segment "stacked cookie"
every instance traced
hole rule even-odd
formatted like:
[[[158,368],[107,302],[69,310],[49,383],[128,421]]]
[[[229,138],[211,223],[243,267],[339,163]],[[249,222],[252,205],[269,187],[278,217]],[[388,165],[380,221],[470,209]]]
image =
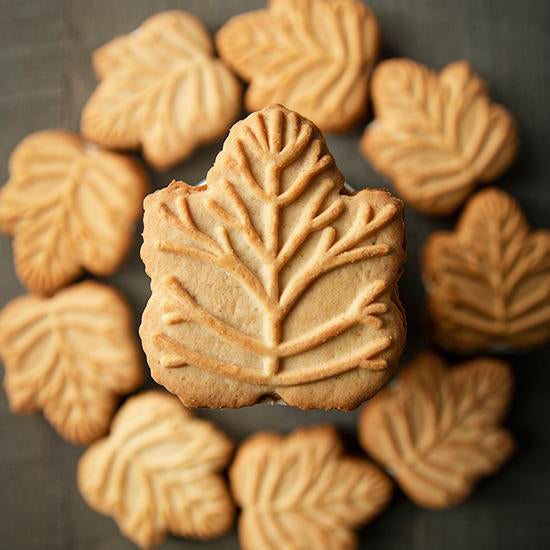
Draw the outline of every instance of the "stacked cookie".
[[[410,59],[393,59],[376,65],[381,30],[372,11],[357,0],[275,0],[267,8],[234,17],[215,36],[219,59],[203,23],[181,10],[156,14],[129,35],[117,37],[96,51],[92,60],[99,84],[82,111],[81,137],[62,130],[48,130],[27,136],[11,154],[9,182],[0,190],[0,229],[12,236],[16,272],[31,294],[13,300],[0,313],[0,350],[5,366],[4,384],[13,412],[40,411],[68,441],[90,445],[78,463],[78,489],[92,508],[115,519],[121,531],[144,549],[160,543],[169,534],[206,540],[229,531],[239,505],[239,536],[243,548],[355,548],[354,529],[384,511],[392,497],[392,478],[417,505],[440,509],[461,502],[472,492],[476,481],[503,466],[514,450],[513,436],[502,426],[514,388],[511,370],[503,361],[480,356],[450,369],[438,355],[424,352],[384,389],[396,371],[405,344],[406,322],[396,286],[404,265],[404,203],[428,215],[449,215],[467,201],[455,232],[435,232],[426,243],[422,263],[434,340],[459,353],[506,351],[543,344],[550,339],[550,232],[531,231],[517,203],[504,192],[490,188],[467,199],[479,184],[496,180],[515,159],[518,142],[516,124],[505,108],[491,102],[486,87],[466,62],[452,63],[437,73]],[[148,185],[146,172],[136,159],[115,150],[140,149],[147,164],[160,171],[186,159],[198,145],[223,137],[240,114],[242,85],[238,77],[249,83],[244,104],[252,114],[233,125],[202,186],[175,182],[145,198],[142,256],[152,289],[139,332],[153,379],[180,399],[156,390],[130,397],[116,413],[118,399],[141,386],[143,375],[129,308],[118,292],[93,280],[69,284],[85,272],[101,277],[118,269],[134,239],[134,229]],[[353,409],[370,399],[361,412],[358,429],[360,444],[376,463],[347,455],[335,429],[325,425],[297,429],[287,437],[263,432],[252,436],[237,449],[226,479],[223,473],[235,451],[232,441],[209,422],[193,417],[185,407],[243,407],[268,400],[303,409]],[[350,193],[321,133],[351,130],[366,113],[370,85],[375,118],[365,130],[360,149],[378,171],[388,177],[405,203],[379,188]]]
[[[364,190],[351,196],[342,194],[343,180],[318,129],[307,119],[277,104],[253,114],[234,125],[204,185],[198,188],[177,181],[145,199],[143,258],[153,292],[143,315],[140,333],[153,378],[179,396],[185,405],[195,407],[241,407],[269,397],[300,408],[353,409],[387,383],[397,365],[405,337],[404,315],[397,296],[397,281],[404,261],[402,203],[383,190]]]

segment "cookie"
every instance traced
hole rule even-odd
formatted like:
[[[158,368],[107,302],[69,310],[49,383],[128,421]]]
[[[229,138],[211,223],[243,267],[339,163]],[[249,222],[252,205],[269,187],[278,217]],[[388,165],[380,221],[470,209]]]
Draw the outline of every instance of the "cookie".
[[[550,341],[550,230],[530,231],[526,218],[515,200],[505,192],[495,189],[489,189],[478,193],[467,203],[454,232],[434,232],[425,245],[421,264],[428,296],[428,307],[433,323],[436,337],[443,346],[461,352],[472,352],[482,350],[502,351],[532,347]]]
[[[395,384],[382,391],[364,407],[359,420],[359,437],[362,446],[376,461],[384,465],[405,493],[418,505],[430,508],[444,508],[460,503],[470,495],[477,480],[498,470],[509,458],[514,448],[514,442],[510,433],[500,425],[510,402],[513,384],[512,372],[506,363],[488,358],[475,359],[449,370],[441,358],[431,353],[422,353],[403,370]]]
[[[271,0],[267,8],[235,16],[226,23],[216,35],[216,44],[222,59],[250,84],[245,96],[246,107],[250,111],[256,111],[274,103],[280,103],[312,120],[321,130],[335,132],[348,130],[356,124],[366,111],[368,94],[368,80],[379,50],[380,32],[376,18],[368,7],[358,0]]]
[[[159,13],[149,18],[135,31],[127,35],[117,37],[94,52],[93,65],[100,83],[84,107],[81,120],[81,132],[90,140],[109,148],[136,149],[141,147],[146,161],[160,171],[188,157],[199,144],[219,139],[238,117],[241,107],[241,87],[236,78],[220,60],[215,58],[212,41],[202,22],[184,11],[173,10]]]
[[[4,386],[12,413],[31,413],[40,410],[62,437],[76,444],[87,444],[106,433],[119,396],[135,389],[142,383],[143,376],[137,344],[133,335],[132,318],[128,306],[119,294],[109,287],[92,282],[84,282],[62,290],[52,298],[44,298],[33,295],[21,296],[7,304],[0,313],[0,353],[5,369]]]
[[[88,505],[98,512],[114,518],[123,534],[144,549],[162,543],[168,533],[180,536],[203,539],[219,536],[230,528],[233,522],[234,508],[226,483],[219,472],[229,460],[233,446],[230,440],[209,422],[192,417],[174,397],[155,391],[148,391],[131,398],[121,407],[113,421],[109,436],[93,444],[80,458],[77,477],[79,490]]]
[[[77,136],[63,130],[45,130],[29,135],[18,144],[9,158],[9,181],[0,189],[0,230],[14,237],[13,246],[16,272],[23,284],[34,293],[50,294],[80,275],[84,269],[97,275],[112,274],[121,264],[132,241],[135,222],[142,209],[142,202],[148,186],[148,178],[138,162],[128,157],[106,151],[85,143]]]
[[[406,59],[392,59],[379,64],[374,71],[372,83],[372,97],[376,119],[366,128],[361,145],[362,151],[374,167],[390,179],[406,202],[420,211],[432,215],[444,215],[455,211],[478,184],[492,181],[500,176],[515,159],[518,146],[516,125],[510,113],[502,106],[491,102],[485,84],[472,70],[467,61],[460,61],[449,64],[441,72],[437,73],[414,61]]]
[[[295,550],[307,548],[338,550],[349,550],[357,547],[357,540],[352,530],[360,525],[368,522],[386,508],[392,493],[392,483],[380,469],[366,460],[345,456],[341,442],[335,430],[329,426],[317,426],[298,429],[286,437],[270,433],[258,433],[246,440],[238,450],[230,471],[230,479],[233,496],[242,510],[239,520],[239,538],[243,550]]]
[[[237,407],[254,404],[265,397],[278,399],[300,408],[353,408],[372,395],[390,379],[402,350],[405,334],[404,319],[397,296],[397,283],[404,261],[402,203],[383,190],[363,190],[351,196],[341,195],[344,180],[315,125],[295,113],[276,105],[253,114],[232,129],[204,185],[196,188],[177,182],[145,198],[143,258],[153,291],[139,329],[153,378],[179,396],[185,405],[193,407]]]

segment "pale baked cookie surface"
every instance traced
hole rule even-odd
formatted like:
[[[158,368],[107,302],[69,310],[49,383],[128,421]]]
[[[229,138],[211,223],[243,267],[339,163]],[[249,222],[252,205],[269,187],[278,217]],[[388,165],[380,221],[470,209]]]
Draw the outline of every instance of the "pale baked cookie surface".
[[[502,106],[491,102],[485,84],[472,70],[467,61],[452,62],[438,73],[417,62],[406,59],[392,59],[381,63],[375,69],[371,85],[375,119],[367,128],[362,139],[362,150],[374,167],[390,179],[406,202],[424,213],[436,215],[448,214],[456,210],[478,184],[493,181],[509,166],[516,157],[518,142],[516,125],[510,113]]]
[[[550,230],[531,231],[526,219],[517,202],[505,192],[492,188],[478,193],[467,203],[454,232],[434,232],[425,245],[421,264],[428,297],[428,307],[435,330],[435,335],[441,344],[456,351],[467,352],[479,350],[503,351],[540,345],[550,340]]]
[[[11,410],[16,413],[29,413],[42,410],[46,418],[63,437],[71,442],[83,444],[89,443],[106,433],[119,395],[132,391],[142,383],[143,373],[128,306],[119,294],[109,287],[92,282],[84,282],[62,290],[52,298],[43,298],[31,295],[19,297],[6,305],[0,313],[0,353],[5,369],[4,385]]]
[[[216,35],[216,44],[221,56],[241,77],[251,82],[244,98],[248,111],[255,111],[274,103],[280,103],[310,119],[323,131],[343,131],[351,128],[366,111],[368,99],[368,79],[378,53],[380,30],[372,11],[358,0],[271,0],[267,8],[235,16],[226,23]]]
[[[93,56],[93,65],[100,83],[84,107],[81,122],[81,132],[90,140],[110,148],[141,148],[148,163],[160,170],[165,169],[190,155],[199,144],[217,139],[224,134],[238,116],[241,108],[241,86],[226,66],[215,57],[211,38],[200,20],[184,11],[173,10],[157,14],[149,18],[134,32],[114,39],[97,50]]]
[[[168,533],[180,536],[203,539],[219,536],[229,529],[233,523],[234,507],[226,484],[220,473],[230,458],[233,446],[230,440],[209,422],[192,417],[176,398],[165,393],[149,391],[130,398],[121,408],[114,419],[109,436],[93,444],[82,456],[78,465],[78,486],[83,497],[92,508],[115,519],[122,533],[144,549],[162,543]]]
[[[207,178],[207,185],[195,188],[175,182],[145,199],[144,240],[141,253],[151,282],[152,295],[143,314],[140,335],[154,379],[180,397],[186,406],[235,407],[257,403],[264,396],[281,399],[288,404],[303,408],[353,408],[379,390],[391,378],[404,344],[405,325],[397,294],[397,283],[404,261],[402,203],[383,190],[363,190],[351,196],[341,195],[344,180],[315,125],[277,104],[253,114],[233,127]]]
[[[128,157],[109,152],[83,142],[78,136],[63,130],[46,130],[29,135],[18,144],[9,158],[9,180],[0,190],[0,230],[13,236],[14,261],[17,275],[27,288],[36,293],[50,294],[77,277],[84,269],[99,276],[114,272],[123,260],[133,238],[134,224],[142,209],[142,202],[148,186],[148,179],[140,163]]]
[[[335,430],[329,426],[315,426],[296,430],[286,437],[271,433],[255,434],[243,443],[238,450],[230,471],[231,489],[237,504],[242,510],[239,520],[239,538],[243,550],[298,550],[308,548],[323,550],[350,550],[356,547],[357,541],[353,529],[368,522],[386,508],[392,493],[392,483],[378,467],[366,460],[345,456],[341,442]]]
[[[406,494],[418,505],[433,508],[443,508],[457,504],[468,497],[478,479],[499,469],[509,458],[514,448],[514,442],[510,433],[500,425],[509,405],[513,387],[512,372],[506,363],[488,358],[479,358],[449,369],[437,355],[425,352],[404,368],[395,384],[385,389],[364,407],[359,421],[359,436],[361,444],[374,459],[385,466]]]

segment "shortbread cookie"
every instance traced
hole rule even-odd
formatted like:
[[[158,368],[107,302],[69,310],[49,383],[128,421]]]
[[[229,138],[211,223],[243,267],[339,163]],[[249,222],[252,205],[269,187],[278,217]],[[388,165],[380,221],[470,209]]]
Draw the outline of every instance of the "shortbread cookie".
[[[406,494],[418,505],[431,508],[443,508],[457,504],[468,497],[478,479],[494,472],[509,458],[514,448],[513,437],[500,424],[508,408],[513,386],[512,372],[506,363],[488,358],[475,359],[449,370],[436,354],[426,353],[420,355],[402,371],[396,384],[382,391],[363,408],[359,424],[360,443],[374,459],[385,466]]]
[[[216,43],[221,56],[241,77],[250,82],[245,98],[247,110],[256,111],[274,102],[283,104],[310,119],[323,131],[344,131],[353,126],[365,113],[367,105],[369,75],[378,54],[380,33],[378,24],[371,10],[359,0],[270,0],[268,8],[235,16],[226,23],[216,35]]]
[[[428,240],[423,253],[422,269],[429,299],[428,305],[435,329],[435,334],[440,343],[457,351],[468,352],[479,350],[504,351],[508,349],[527,348],[550,341],[550,231],[542,230],[531,232],[523,213],[514,199],[504,192],[496,189],[488,189],[475,195],[467,204],[455,232],[435,232]]]
[[[13,236],[14,259],[17,274],[28,289],[36,293],[50,294],[77,277],[85,269],[97,275],[111,274],[119,267],[132,241],[135,221],[142,209],[142,202],[148,186],[148,178],[138,162],[128,157],[102,150],[95,146],[84,143],[78,136],[62,130],[46,130],[29,135],[14,149],[9,160],[10,178],[0,191],[0,230]]]
[[[405,329],[396,286],[404,261],[402,203],[383,190],[364,190],[352,196],[341,195],[344,180],[315,125],[281,106],[272,106],[235,124],[204,185],[197,188],[176,182],[146,198],[142,257],[151,280],[152,295],[144,312],[140,333],[154,379],[179,396],[186,406],[235,407],[253,404],[264,397],[279,398],[291,405],[304,408],[352,408],[378,391],[391,377],[403,347]]]
[[[241,87],[236,78],[222,62],[214,57],[212,40],[201,21],[186,12],[174,10],[160,13],[149,18],[134,32],[114,39],[96,51],[93,56],[93,65],[100,83],[86,104],[82,113],[81,131],[89,139],[106,147],[129,149],[141,148],[146,161],[160,171],[188,157],[199,144],[215,140],[223,135],[238,116],[241,108]]]
[[[286,437],[270,433],[261,433],[251,436],[239,449],[230,470],[231,487],[236,502],[242,509],[239,521],[239,538],[243,550],[297,550],[301,549],[348,550],[355,548],[357,541],[352,530],[361,524],[367,523],[387,506],[392,494],[392,483],[380,469],[368,461],[345,456],[341,442],[335,430],[329,426],[300,428]]]
[[[59,433],[73,443],[87,444],[106,433],[119,395],[132,391],[142,383],[143,375],[130,312],[126,303],[118,293],[109,287],[92,282],[84,282],[61,291],[52,298],[43,298],[31,295],[16,298],[0,311],[0,353],[5,369],[4,385],[11,410],[16,413],[30,413],[40,410]]]
[[[362,142],[362,151],[373,165],[392,180],[402,197],[415,208],[427,214],[441,215],[450,213],[458,207],[479,183],[489,182],[501,175],[516,157],[518,142],[516,125],[510,113],[500,105],[491,103],[485,84],[472,70],[466,61],[453,62],[437,73],[418,63],[407,59],[392,59],[379,64],[373,74],[372,95],[376,119],[367,127]]]
[[[233,523],[234,507],[223,477],[218,473],[227,463],[231,455],[233,446],[230,440],[209,422],[192,417],[173,396],[154,391],[148,391],[131,398],[121,407],[112,424],[110,435],[92,445],[82,456],[78,465],[78,485],[82,495],[90,507],[103,514],[113,516],[123,534],[143,548],[149,548],[162,542],[168,534],[201,539],[216,537],[228,530]]]

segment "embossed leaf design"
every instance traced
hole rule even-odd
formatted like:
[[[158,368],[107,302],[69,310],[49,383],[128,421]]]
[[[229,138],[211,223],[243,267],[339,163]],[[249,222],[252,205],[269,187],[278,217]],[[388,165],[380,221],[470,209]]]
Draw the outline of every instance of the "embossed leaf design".
[[[132,238],[133,224],[141,210],[148,181],[141,167],[131,159],[86,145],[76,136],[61,130],[47,130],[30,135],[21,142],[12,153],[9,164],[10,178],[0,191],[0,230],[14,236],[14,253],[16,270],[20,279],[31,291],[49,294],[79,275],[83,268],[95,274],[107,274],[115,270],[123,259]]]
[[[455,232],[435,232],[425,246],[423,268],[429,296],[429,309],[433,318],[439,340],[446,346],[464,351],[527,347],[546,342],[550,337],[550,231],[530,232],[525,217],[514,199],[504,192],[493,188],[479,193],[468,203]]]
[[[93,60],[97,75],[101,82],[85,106],[82,114],[81,129],[86,138],[108,147],[119,148],[143,148],[143,153],[148,162],[161,170],[188,156],[198,144],[215,139],[224,133],[240,112],[240,84],[222,62],[213,57],[213,45],[207,31],[198,19],[182,11],[162,12],[150,18],[131,34],[116,38],[95,52]]]
[[[223,26],[216,36],[217,47],[223,59],[245,79],[251,82],[246,94],[246,106],[252,112],[275,102],[283,104],[315,122],[324,131],[342,131],[353,125],[363,114],[367,104],[368,77],[378,53],[379,33],[378,23],[369,8],[356,0],[271,0],[268,9],[255,11],[236,16]]]
[[[83,496],[91,507],[104,514],[113,516],[122,532],[144,549],[162,542],[168,532],[177,535],[202,539],[220,535],[230,527],[233,521],[234,509],[226,484],[217,472],[225,466],[232,452],[232,443],[209,422],[193,418],[174,397],[153,390],[129,399],[118,412],[113,422],[110,435],[92,445],[81,458],[78,467],[78,485]]]
[[[462,502],[472,491],[475,483],[480,477],[496,471],[509,457],[515,445],[509,432],[499,425],[509,405],[513,383],[511,371],[504,362],[486,358],[473,360],[454,369],[447,369],[441,359],[434,354],[424,353],[405,368],[395,387],[384,390],[365,406],[360,419],[359,429],[360,441],[369,454],[386,467],[409,497],[419,505],[432,508],[442,508]]]
[[[517,131],[511,115],[501,106],[490,102],[484,83],[471,69],[467,62],[462,61],[449,64],[439,74],[418,63],[404,59],[394,59],[378,64],[373,76],[372,93],[376,118],[367,128],[362,141],[362,149],[372,163],[392,180],[402,196],[415,208],[431,214],[446,214],[456,209],[478,184],[494,180],[511,164],[517,152]]]
[[[30,295],[17,298],[4,307],[0,315],[0,352],[5,368],[4,384],[12,412],[29,413],[40,410],[63,437],[75,443],[89,443],[106,432],[117,401],[117,395],[133,391],[142,381],[143,376],[136,343],[133,336],[131,315],[126,304],[118,294],[108,287],[90,282],[85,282],[61,291],[54,298],[41,298]]]
[[[364,460],[344,456],[342,445],[335,431],[328,426],[299,429],[286,438],[273,434],[256,434],[240,447],[230,470],[230,479],[234,498],[242,510],[239,522],[240,543],[244,550],[260,549],[285,549],[314,548],[320,550],[342,550],[356,548],[356,539],[352,529],[362,523],[366,523],[385,508],[391,497],[392,485],[388,478],[374,465]]]
[[[396,303],[396,283],[403,260],[401,203],[385,191],[364,190],[351,197],[338,194],[344,181],[316,128],[300,116],[275,105],[236,124],[208,176],[206,187],[193,188],[179,182],[146,198],[143,258],[152,281],[152,296],[146,308],[140,332],[154,377],[190,405],[224,406],[256,402],[264,394],[276,393],[289,403],[299,402],[301,407],[354,407],[387,381],[401,351],[404,329],[402,315]],[[292,386],[330,379],[357,370],[354,386],[346,391],[328,391],[325,398],[311,392],[311,384],[298,391]],[[194,377],[197,368],[203,371],[199,379]],[[342,376],[328,384],[344,382]],[[238,392],[220,391],[229,386]],[[219,392],[211,390],[218,383]]]

